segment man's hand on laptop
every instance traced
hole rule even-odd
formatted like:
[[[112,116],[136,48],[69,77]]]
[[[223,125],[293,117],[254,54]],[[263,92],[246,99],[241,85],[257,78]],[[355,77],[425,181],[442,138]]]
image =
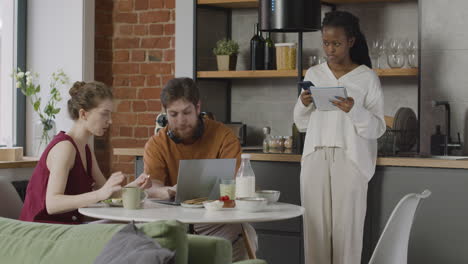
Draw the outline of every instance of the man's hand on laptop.
[[[167,192],[168,192],[170,199],[174,198],[176,194],[177,190],[176,192],[177,188],[177,184],[173,186],[168,188]]]
[[[164,200],[170,200],[175,197],[176,193],[176,185],[172,186],[164,186],[164,184],[160,181],[156,180],[152,180],[152,187],[146,191],[148,193],[150,198],[154,198]]]

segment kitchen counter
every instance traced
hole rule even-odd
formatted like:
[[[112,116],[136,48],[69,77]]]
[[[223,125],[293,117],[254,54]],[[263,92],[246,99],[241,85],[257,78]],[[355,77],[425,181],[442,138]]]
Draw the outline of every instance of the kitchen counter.
[[[37,157],[23,157],[23,159],[19,161],[0,161],[0,169],[5,169],[24,168],[32,168],[36,167],[37,163],[39,160],[39,158]]]
[[[468,169],[468,160],[447,160],[430,158],[412,157],[379,157],[377,160],[377,166],[411,167],[436,168]],[[245,150],[243,153],[251,154],[251,160],[256,161],[288,162],[300,162],[302,155],[298,154],[263,153],[258,151]],[[143,156],[144,150],[143,148],[114,148],[113,155],[142,156]]]

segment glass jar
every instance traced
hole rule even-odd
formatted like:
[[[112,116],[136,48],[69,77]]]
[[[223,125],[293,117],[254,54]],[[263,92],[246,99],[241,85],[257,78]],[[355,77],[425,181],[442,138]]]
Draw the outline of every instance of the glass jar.
[[[292,149],[293,147],[293,141],[292,136],[285,136],[284,139],[284,145],[285,149]]]
[[[269,140],[268,141],[269,148],[269,152],[274,152],[278,149],[278,145],[277,138],[276,136],[270,136]]]
[[[282,136],[278,136],[276,137],[276,141],[277,147],[276,152],[279,153],[283,152],[284,148],[284,138]]]
[[[275,43],[276,53],[276,58],[277,70],[292,70],[296,69],[296,51],[297,53],[296,43],[277,43],[276,45]]]

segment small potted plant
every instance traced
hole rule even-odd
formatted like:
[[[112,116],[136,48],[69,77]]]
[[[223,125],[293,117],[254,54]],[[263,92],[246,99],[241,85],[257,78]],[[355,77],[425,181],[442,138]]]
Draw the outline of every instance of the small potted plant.
[[[226,39],[221,40],[217,41],[216,46],[213,50],[213,54],[217,56],[217,63],[219,71],[234,71],[236,68],[237,59],[237,55],[239,51],[239,45],[235,41]]]

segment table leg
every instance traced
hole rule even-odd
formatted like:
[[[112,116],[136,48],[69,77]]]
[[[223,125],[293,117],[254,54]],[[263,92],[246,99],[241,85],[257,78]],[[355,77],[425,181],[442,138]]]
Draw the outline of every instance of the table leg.
[[[242,235],[244,239],[244,243],[249,257],[249,259],[256,259],[256,255],[254,249],[253,251],[252,246],[248,236],[245,230],[243,225],[241,225],[242,227]]]

